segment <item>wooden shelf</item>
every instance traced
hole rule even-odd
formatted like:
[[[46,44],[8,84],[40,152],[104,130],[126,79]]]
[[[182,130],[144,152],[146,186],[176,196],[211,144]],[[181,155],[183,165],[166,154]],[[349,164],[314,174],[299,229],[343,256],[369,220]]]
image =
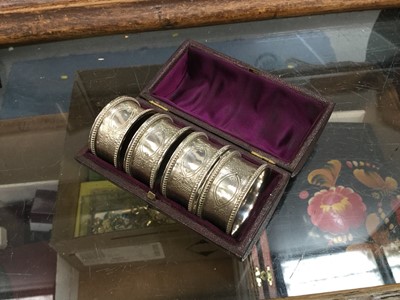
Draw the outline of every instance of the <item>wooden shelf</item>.
[[[3,0],[0,5],[0,45],[22,44],[112,34],[199,26],[269,19],[275,18],[361,10],[379,9],[400,6],[399,1],[395,0],[275,0],[266,1],[262,0],[244,1],[220,0],[172,0],[168,1],[156,0],[31,0]]]

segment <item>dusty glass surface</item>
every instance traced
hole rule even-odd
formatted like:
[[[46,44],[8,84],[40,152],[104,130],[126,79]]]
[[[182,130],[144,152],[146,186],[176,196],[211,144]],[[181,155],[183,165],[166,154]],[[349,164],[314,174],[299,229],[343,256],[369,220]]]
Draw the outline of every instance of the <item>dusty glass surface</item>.
[[[25,46],[5,47],[0,52],[0,298],[35,297],[65,299],[258,299],[283,297],[399,283],[400,165],[400,124],[399,71],[400,23],[398,9],[284,19],[189,29],[121,35]],[[335,111],[304,168],[290,183],[273,217],[250,256],[243,263],[231,257],[186,228],[118,188],[75,161],[74,157],[86,144],[90,128],[96,115],[106,103],[119,95],[137,95],[173,52],[188,37],[273,74],[292,84],[300,86],[336,103]]]

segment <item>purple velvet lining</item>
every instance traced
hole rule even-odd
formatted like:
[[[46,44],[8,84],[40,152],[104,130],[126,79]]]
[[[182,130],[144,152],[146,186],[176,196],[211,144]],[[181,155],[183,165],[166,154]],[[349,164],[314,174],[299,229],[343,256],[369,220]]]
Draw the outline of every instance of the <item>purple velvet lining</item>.
[[[326,104],[266,77],[260,76],[249,70],[220,57],[193,46],[189,46],[187,50],[150,92],[153,97],[160,99],[172,106],[206,123],[247,143],[252,146],[270,154],[285,162],[291,162],[299,151],[304,141],[325,110]]]

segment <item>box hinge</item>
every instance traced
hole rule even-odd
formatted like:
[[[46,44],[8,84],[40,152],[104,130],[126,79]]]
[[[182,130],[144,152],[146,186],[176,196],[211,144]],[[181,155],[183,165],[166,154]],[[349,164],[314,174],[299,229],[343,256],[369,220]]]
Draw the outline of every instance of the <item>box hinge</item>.
[[[148,101],[155,106],[158,106],[156,107],[160,108],[165,111],[168,111],[168,108],[165,107],[160,104],[159,103],[152,100]]]
[[[261,155],[262,154],[256,153],[258,152],[251,151],[251,154],[268,162],[274,165],[275,165],[275,162],[272,160],[266,157]]]
[[[263,281],[268,283],[269,287],[273,285],[273,277],[270,266],[267,266],[266,270],[260,270],[257,266],[255,269],[255,275],[258,288],[259,287],[261,287]]]
[[[147,196],[148,199],[153,201],[157,200],[155,193],[151,192],[153,191],[148,191],[146,196]]]

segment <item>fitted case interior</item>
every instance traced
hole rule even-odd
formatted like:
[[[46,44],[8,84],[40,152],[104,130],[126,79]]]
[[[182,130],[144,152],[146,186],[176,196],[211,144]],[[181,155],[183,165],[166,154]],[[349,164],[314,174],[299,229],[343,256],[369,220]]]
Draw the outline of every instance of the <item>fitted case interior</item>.
[[[197,124],[225,137],[232,137],[236,143],[247,150],[255,150],[291,172],[295,171],[305,152],[320,128],[320,124],[330,115],[333,107],[332,103],[317,98],[240,62],[220,54],[195,42],[190,41],[180,48],[155,80],[145,92],[144,97],[149,97],[165,105],[174,112],[185,118],[189,118]]]
[[[186,41],[175,53],[146,88],[142,92],[138,100],[143,108],[152,108],[159,112],[169,114],[179,126],[191,126],[193,130],[204,131],[214,143],[222,145],[229,144],[241,152],[243,158],[260,165],[269,161],[269,176],[267,182],[247,220],[236,236],[230,236],[213,224],[191,213],[178,203],[165,197],[156,189],[152,190],[145,184],[97,157],[86,148],[77,156],[77,160],[149,203],[156,208],[203,236],[207,239],[243,260],[249,253],[270,219],[283,193],[291,175],[300,169],[327,121],[333,108],[333,103],[312,96],[246,64],[223,55],[194,41]]]

